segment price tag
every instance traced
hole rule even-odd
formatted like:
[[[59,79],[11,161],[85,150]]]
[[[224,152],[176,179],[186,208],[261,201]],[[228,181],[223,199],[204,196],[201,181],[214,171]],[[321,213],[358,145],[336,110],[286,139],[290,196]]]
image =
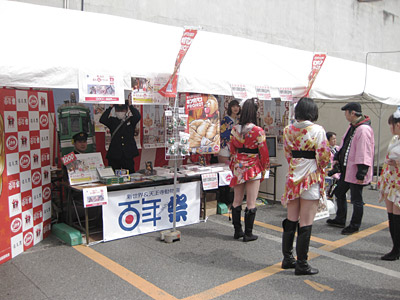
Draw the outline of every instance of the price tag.
[[[75,154],[76,153],[72,152],[68,154],[67,154],[61,158],[64,165],[67,165],[72,162],[76,160],[77,159]]]

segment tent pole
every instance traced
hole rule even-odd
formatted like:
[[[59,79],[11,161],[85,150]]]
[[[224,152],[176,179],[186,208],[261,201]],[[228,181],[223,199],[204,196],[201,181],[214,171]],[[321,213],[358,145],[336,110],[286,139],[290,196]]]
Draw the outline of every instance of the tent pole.
[[[377,184],[378,180],[380,173],[379,175],[380,155],[380,144],[381,130],[381,126],[382,108],[382,103],[380,104],[379,115],[378,132],[378,140],[377,155],[376,178],[375,186],[374,186],[371,188],[377,190]]]

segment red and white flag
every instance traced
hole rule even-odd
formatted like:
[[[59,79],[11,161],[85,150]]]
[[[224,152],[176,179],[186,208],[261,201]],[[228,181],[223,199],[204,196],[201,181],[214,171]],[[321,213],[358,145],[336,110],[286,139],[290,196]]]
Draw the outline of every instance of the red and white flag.
[[[181,39],[181,47],[176,60],[174,69],[173,73],[166,84],[157,92],[164,97],[176,97],[177,92],[177,88],[178,76],[179,68],[186,54],[189,49],[191,44],[197,33],[197,29],[185,29],[185,30]]]
[[[308,77],[309,82],[308,85],[305,96],[308,96],[312,86],[324,62],[326,58],[326,54],[315,54],[313,58],[312,65],[312,69]]]

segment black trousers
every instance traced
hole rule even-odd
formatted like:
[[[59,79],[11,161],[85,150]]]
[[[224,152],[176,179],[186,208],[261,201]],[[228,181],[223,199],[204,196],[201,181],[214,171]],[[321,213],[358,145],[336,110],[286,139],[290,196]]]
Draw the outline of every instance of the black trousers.
[[[358,229],[360,227],[363,215],[363,206],[364,204],[362,196],[362,192],[364,185],[349,183],[344,181],[344,175],[343,173],[337,184],[336,188],[335,193],[337,204],[336,220],[341,223],[345,223],[347,215],[347,204],[346,193],[350,188],[351,198],[351,202],[353,205],[353,212],[351,220],[350,225]]]
[[[108,165],[112,167],[114,171],[117,169],[128,169],[130,174],[135,173],[134,162],[133,158],[129,159],[126,159],[122,157],[121,159],[107,159],[108,161]]]

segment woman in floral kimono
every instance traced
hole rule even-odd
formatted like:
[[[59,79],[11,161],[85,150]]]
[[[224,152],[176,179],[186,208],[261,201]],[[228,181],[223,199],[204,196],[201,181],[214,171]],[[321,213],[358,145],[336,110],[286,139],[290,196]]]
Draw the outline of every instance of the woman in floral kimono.
[[[378,182],[378,187],[380,191],[380,201],[385,201],[388,215],[390,235],[393,243],[393,247],[391,251],[381,257],[382,260],[393,261],[399,259],[400,255],[400,178],[400,108],[394,114],[390,116],[388,122],[390,126],[391,133],[394,135],[389,145],[385,163],[384,163],[381,175]]]
[[[266,170],[269,170],[269,157],[264,130],[260,127],[256,125],[257,121],[258,99],[253,98],[245,101],[243,105],[238,125],[234,126],[231,133],[230,145],[231,155],[230,168],[233,174],[230,186],[234,188],[234,201],[232,207],[232,221],[235,230],[234,237],[236,239],[243,237],[243,242],[255,241],[259,237],[252,234],[256,211],[255,203],[257,198],[260,184],[264,177]],[[244,216],[245,224],[245,232],[243,232],[241,224],[241,207],[245,190],[246,192],[246,199],[247,205]]]
[[[325,169],[329,163],[330,159],[330,152],[326,137],[325,130],[319,125],[312,123],[318,119],[318,107],[311,98],[302,98],[298,102],[295,108],[295,115],[296,123],[286,126],[283,134],[284,150],[289,166],[289,170],[287,175],[284,195],[282,197],[282,204],[287,207],[287,217],[283,222],[282,250],[284,258],[281,267],[284,269],[295,268],[295,275],[313,275],[318,273],[319,271],[308,264],[308,253],[313,221],[316,214],[319,201],[324,192],[324,185]],[[297,262],[293,256],[293,244],[296,228],[298,226],[298,233],[296,246],[297,258]]]

